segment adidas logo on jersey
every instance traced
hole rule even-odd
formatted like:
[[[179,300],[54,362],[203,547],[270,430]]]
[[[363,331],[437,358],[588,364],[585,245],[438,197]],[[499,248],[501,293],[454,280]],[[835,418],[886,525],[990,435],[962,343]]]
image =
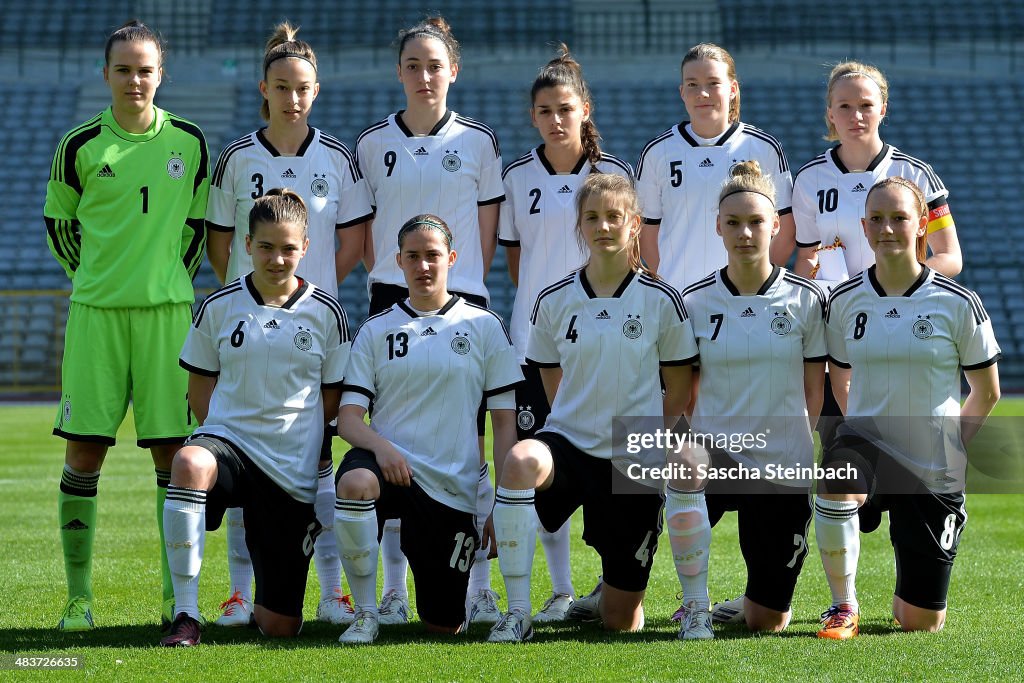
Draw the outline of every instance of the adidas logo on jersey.
[[[279,322],[274,319],[270,320],[272,321],[267,322],[264,326],[265,329],[280,329]]]
[[[851,192],[866,192],[867,190],[862,183],[858,183],[855,187],[852,188]]]
[[[62,530],[76,531],[80,531],[87,530],[89,527],[79,519],[75,518],[62,526]]]
[[[414,157],[415,156],[424,156],[429,155],[428,151],[423,147],[422,146],[413,152]]]
[[[297,178],[297,176],[290,167],[280,174],[282,178],[287,178],[292,179]]]
[[[564,185],[558,190],[558,194],[569,194],[573,193],[573,191],[568,185]]]
[[[102,177],[111,178],[115,177],[115,174],[109,165],[110,164],[104,164],[104,165],[97,174],[96,178],[97,177],[104,178]]]
[[[612,318],[607,311],[603,309],[601,312],[596,315],[596,319],[601,320],[608,320]]]
[[[892,319],[897,319],[902,318],[895,307],[885,314],[885,318]]]
[[[756,317],[755,312],[748,306],[740,315],[741,318],[751,318]]]
[[[421,336],[436,336],[437,333],[431,328],[433,327],[429,327],[422,332],[421,331]]]
[[[698,166],[700,168],[713,168],[714,164],[709,158],[705,158]]]

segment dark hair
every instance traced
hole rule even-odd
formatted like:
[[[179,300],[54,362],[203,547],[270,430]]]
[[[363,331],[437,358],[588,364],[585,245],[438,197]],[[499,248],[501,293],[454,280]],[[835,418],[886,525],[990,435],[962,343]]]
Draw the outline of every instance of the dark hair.
[[[716,61],[724,63],[727,68],[727,77],[737,83],[737,91],[735,97],[729,102],[728,121],[732,123],[740,120],[740,92],[734,59],[727,50],[713,43],[700,43],[687,51],[682,60],[680,68],[681,74],[687,63],[702,60]]]
[[[589,161],[593,164],[600,162],[602,154],[599,144],[601,137],[593,120],[594,106],[590,90],[584,78],[580,64],[572,57],[566,44],[561,42],[558,46],[558,56],[547,63],[538,73],[531,89],[531,104],[535,102],[538,92],[546,88],[563,86],[571,90],[590,109],[590,117],[582,123],[580,134],[584,152]]]
[[[913,194],[915,207],[919,218],[928,216],[927,202],[924,194],[917,184],[901,176],[893,176],[882,179],[870,188],[865,198],[865,207],[873,192],[877,190],[892,187],[902,188]],[[915,246],[917,260],[923,263],[927,257],[927,230],[924,235],[917,237]]]
[[[432,214],[421,214],[409,219],[403,224],[398,233],[398,245],[400,251],[406,237],[409,233],[418,231],[435,230],[439,232],[443,237],[446,243],[448,250],[451,251],[453,239],[450,229],[444,220],[437,216]]]
[[[317,61],[313,48],[306,42],[295,38],[300,27],[293,27],[287,20],[277,25],[273,33],[267,41],[263,63],[263,79],[266,80],[268,69],[273,62],[285,58],[296,58],[308,62],[316,72],[317,70]],[[270,116],[268,100],[264,98],[261,106],[260,115],[264,120],[269,121]]]
[[[575,235],[580,248],[586,252],[589,248],[582,231],[582,214],[585,203],[592,196],[610,197],[621,201],[628,217],[636,217],[640,215],[639,199],[631,180],[617,174],[593,173],[587,176],[577,191],[575,200],[576,210]],[[639,237],[640,232],[638,229],[630,245],[629,264],[632,271],[644,272],[653,277],[658,277],[646,269],[640,256]]]
[[[256,225],[260,223],[280,224],[285,223],[294,223],[302,226],[302,239],[306,240],[308,233],[308,213],[305,203],[297,193],[289,189],[279,188],[273,188],[260,198],[256,199],[249,213],[249,221],[248,234],[250,238],[254,237]]]
[[[140,21],[134,19],[127,22],[110,34],[106,41],[104,53],[105,65],[109,66],[110,60],[110,54],[114,43],[121,41],[128,42],[144,42],[149,41],[155,44],[160,58],[160,65],[162,66],[164,59],[165,46],[160,36],[153,30]]]
[[[459,65],[461,55],[459,44],[452,33],[450,25],[441,15],[430,16],[413,26],[400,30],[394,43],[397,47],[399,64],[406,44],[409,40],[419,37],[429,37],[439,41],[445,46],[451,65]]]
[[[723,183],[719,196],[719,205],[727,197],[734,194],[745,192],[751,192],[765,196],[772,204],[774,209],[776,198],[775,188],[771,178],[763,174],[759,164],[756,160],[750,160],[734,164],[730,171],[731,177]]]

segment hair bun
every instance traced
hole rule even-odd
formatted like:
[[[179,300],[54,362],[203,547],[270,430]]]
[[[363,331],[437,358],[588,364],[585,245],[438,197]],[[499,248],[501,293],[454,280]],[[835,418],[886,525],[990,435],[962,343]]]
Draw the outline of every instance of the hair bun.
[[[744,177],[762,177],[763,173],[757,160],[748,160],[733,165],[731,169],[731,176],[735,178]]]

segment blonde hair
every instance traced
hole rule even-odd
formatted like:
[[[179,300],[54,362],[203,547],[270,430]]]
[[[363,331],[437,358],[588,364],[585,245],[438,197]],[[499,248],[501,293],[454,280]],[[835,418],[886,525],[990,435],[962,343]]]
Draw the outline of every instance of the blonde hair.
[[[274,32],[267,41],[263,63],[263,78],[265,82],[270,65],[277,60],[287,58],[294,58],[306,61],[312,66],[315,73],[318,69],[316,56],[311,46],[305,41],[296,39],[299,27],[293,26],[287,21],[283,21],[275,27]],[[270,116],[268,100],[264,98],[261,106],[260,115],[265,121],[269,121]]]
[[[881,180],[871,187],[865,198],[865,207],[874,192],[879,189],[883,189],[892,187],[905,189],[913,195],[915,207],[919,219],[928,216],[927,200],[922,190],[913,182],[901,176],[892,176]],[[923,263],[927,257],[927,230],[924,235],[918,236],[916,240],[916,257],[918,261]]]
[[[729,124],[740,120],[740,95],[739,84],[734,60],[728,51],[714,43],[701,43],[689,49],[682,59],[680,70],[682,77],[682,71],[688,63],[701,60],[717,61],[724,63],[727,67],[727,75],[730,80],[737,83],[737,90],[736,94],[729,103],[728,118]]]
[[[828,141],[835,141],[839,139],[835,126],[829,121],[827,112],[831,105],[834,88],[841,79],[860,77],[866,78],[875,83],[881,93],[881,104],[884,108],[888,101],[889,85],[883,73],[876,66],[854,61],[847,61],[836,65],[832,70],[829,76],[825,103],[826,107],[825,120],[828,132],[824,139]]]
[[[719,205],[727,196],[743,192],[752,192],[765,196],[772,204],[774,209],[776,198],[776,191],[772,179],[762,173],[759,163],[755,160],[749,160],[740,163],[734,164],[730,171],[731,177],[723,183],[718,200]]]
[[[581,250],[588,251],[588,245],[582,231],[582,214],[584,205],[591,197],[596,196],[620,202],[628,218],[640,217],[639,200],[631,181],[621,175],[601,173],[591,173],[585,179],[576,194],[576,214],[575,231],[577,242]],[[637,230],[629,246],[629,268],[636,272],[645,272],[652,277],[656,277],[646,269],[640,256],[639,230]]]

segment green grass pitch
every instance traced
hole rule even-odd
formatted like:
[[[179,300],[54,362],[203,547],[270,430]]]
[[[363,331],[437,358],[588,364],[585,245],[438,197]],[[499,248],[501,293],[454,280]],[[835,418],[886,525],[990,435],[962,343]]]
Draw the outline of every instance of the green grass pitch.
[[[818,615],[830,600],[813,539],[794,600],[794,622],[783,635],[753,637],[743,628],[719,628],[714,642],[681,643],[669,618],[676,607],[677,582],[663,533],[646,601],[647,626],[641,634],[609,635],[592,625],[538,626],[534,642],[517,647],[485,644],[486,628],[478,627],[458,638],[431,638],[416,625],[384,629],[376,646],[343,649],[335,643],[341,628],[309,621],[299,638],[271,643],[252,630],[205,629],[202,646],[187,651],[159,649],[159,582],[152,466],[148,454],[135,448],[131,425],[127,423],[102,472],[94,570],[96,632],[62,635],[54,629],[66,596],[55,503],[64,443],[49,434],[54,406],[0,406],[0,665],[9,668],[11,654],[83,655],[84,671],[29,673],[0,669],[0,681],[33,677],[109,680],[324,680],[608,680],[659,681],[700,677],[709,680],[762,680],[1017,679],[1021,674],[1021,638],[1017,620],[1024,610],[1024,495],[976,495],[968,498],[969,519],[953,574],[947,627],[939,634],[902,634],[891,623],[890,608],[894,578],[893,554],[884,528],[863,538],[857,594],[862,604],[862,635],[849,643],[822,642],[814,637]],[[746,572],[739,555],[734,514],[714,529],[710,574],[712,600],[742,594]],[[223,531],[209,534],[200,597],[201,610],[212,618],[228,590]],[[589,592],[600,570],[597,556],[580,541],[580,514],[573,521],[573,578],[578,592]],[[542,551],[538,546],[534,577],[533,604],[539,606],[551,590]],[[312,569],[304,613],[312,618],[319,592]],[[1004,399],[997,412],[1024,416],[1024,399]],[[492,563],[492,585],[504,594],[496,563]]]

